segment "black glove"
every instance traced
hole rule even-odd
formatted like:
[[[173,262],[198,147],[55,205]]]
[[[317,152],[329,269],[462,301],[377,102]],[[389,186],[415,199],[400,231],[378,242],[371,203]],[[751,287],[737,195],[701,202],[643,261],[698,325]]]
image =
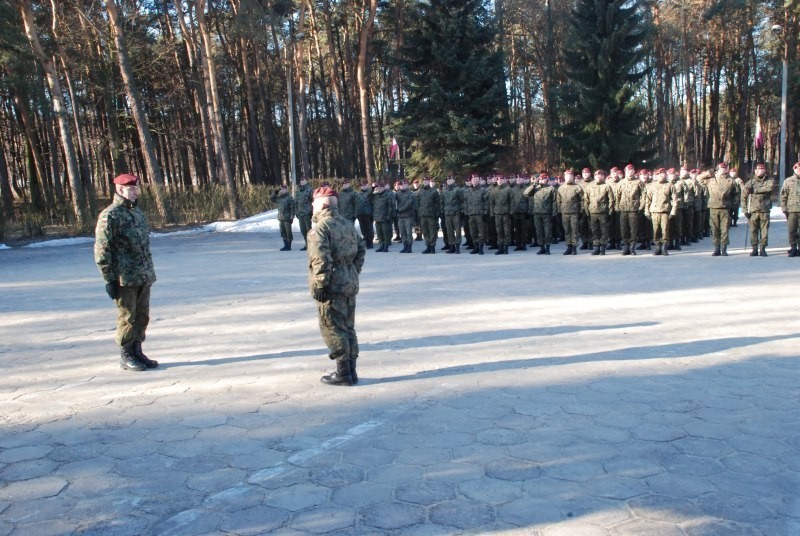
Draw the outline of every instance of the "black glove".
[[[754,193],[754,187],[751,185],[747,187],[748,194],[749,193]]]
[[[325,302],[329,300],[328,294],[326,290],[321,288],[314,288],[313,293],[313,297],[316,301],[321,302]]]
[[[117,282],[110,282],[105,284],[105,289],[108,295],[112,300],[116,300],[118,298],[119,286]]]
[[[750,219],[751,215],[751,213],[747,212],[745,214],[746,219]]]

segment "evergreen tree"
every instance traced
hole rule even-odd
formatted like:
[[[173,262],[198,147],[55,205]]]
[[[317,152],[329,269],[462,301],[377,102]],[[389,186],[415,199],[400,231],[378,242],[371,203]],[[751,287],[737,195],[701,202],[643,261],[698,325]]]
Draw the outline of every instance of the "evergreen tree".
[[[574,165],[601,168],[632,162],[641,163],[652,158],[653,135],[647,133],[645,106],[637,99],[635,88],[646,74],[643,61],[647,53],[648,37],[651,25],[645,0],[577,0],[572,16],[572,21],[565,58],[567,81],[562,88],[561,109],[565,116],[560,142],[565,159]]]
[[[412,10],[408,33],[404,36],[405,46],[400,52],[408,97],[398,115],[398,136],[412,152],[408,166],[411,172],[438,175],[491,169],[500,148],[499,141],[511,131],[506,112],[505,78],[502,57],[495,44],[495,28],[483,0],[431,0],[418,2]]]

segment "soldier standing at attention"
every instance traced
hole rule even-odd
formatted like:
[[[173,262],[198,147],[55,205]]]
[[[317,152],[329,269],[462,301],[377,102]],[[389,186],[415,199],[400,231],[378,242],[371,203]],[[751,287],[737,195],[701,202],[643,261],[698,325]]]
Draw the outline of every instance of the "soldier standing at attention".
[[[512,227],[511,224],[511,197],[512,193],[506,183],[506,179],[503,175],[497,176],[497,185],[494,189],[490,190],[490,212],[494,214],[497,233],[497,250],[494,255],[508,254],[508,247],[510,243]]]
[[[768,235],[772,203],[771,198],[774,187],[774,180],[767,175],[765,163],[757,163],[755,170],[755,176],[742,189],[741,205],[745,210],[745,216],[749,220],[752,249],[750,256],[767,256],[766,247],[768,243]]]
[[[465,193],[464,200],[465,211],[470,227],[470,231],[473,241],[473,249],[471,254],[484,254],[483,248],[486,238],[486,227],[484,218],[487,211],[487,196],[486,191],[480,185],[480,180],[477,175],[473,175],[470,180],[471,186]]]
[[[639,179],[642,185],[643,191],[643,206],[641,216],[639,219],[640,224],[639,228],[640,232],[641,243],[639,247],[640,250],[650,250],[653,239],[653,226],[649,217],[646,217],[646,196],[653,183],[650,171],[646,169],[641,169],[639,172]]]
[[[715,175],[707,180],[709,218],[714,248],[713,256],[727,256],[727,246],[729,242],[729,231],[731,224],[731,212],[732,202],[736,189],[734,182],[728,175],[728,166],[724,162],[719,164]]]
[[[115,192],[112,203],[100,213],[95,230],[94,260],[105,282],[106,291],[111,299],[115,301],[118,314],[115,340],[121,349],[120,366],[123,370],[141,371],[158,366],[158,362],[150,359],[142,352],[142,343],[145,339],[149,320],[149,308],[151,285],[157,280],[149,244],[149,228],[144,214],[137,206],[139,178],[133,175],[123,174],[114,178]]]
[[[785,180],[780,192],[780,203],[781,209],[787,220],[788,236],[790,248],[788,252],[789,257],[798,257],[798,236],[800,233],[800,162],[797,162],[793,167],[794,174]]]
[[[537,255],[545,254],[550,255],[550,246],[552,242],[552,221],[553,215],[557,212],[556,203],[557,190],[550,185],[549,173],[546,171],[541,171],[539,176],[538,183],[533,182],[525,189],[524,194],[527,197],[532,197],[531,204],[533,205],[534,223],[539,248]]]
[[[731,206],[730,210],[731,218],[731,227],[737,227],[738,223],[739,212],[742,192],[743,181],[739,175],[737,168],[730,168],[728,175],[731,180],[732,180],[734,187],[733,195],[731,199]]]
[[[341,216],[352,224],[355,222],[357,209],[356,193],[352,187],[352,183],[350,179],[345,178],[342,183],[342,187],[338,193],[338,202],[339,212]]]
[[[356,232],[352,224],[340,217],[337,207],[337,195],[331,188],[323,186],[314,191],[313,209],[316,225],[308,234],[309,283],[311,294],[316,302],[321,335],[329,351],[329,358],[336,361],[336,371],[321,378],[322,382],[331,385],[352,385],[358,382],[356,367],[359,350],[355,324],[356,296],[359,290],[359,278],[365,258],[365,244]]]
[[[618,184],[616,194],[616,204],[619,215],[621,242],[624,248],[621,255],[636,255],[636,248],[639,232],[639,220],[643,207],[644,187],[636,175],[635,168],[631,163],[625,167],[625,178]]]
[[[373,216],[377,232],[378,241],[381,245],[375,252],[388,252],[391,244],[392,236],[392,224],[395,213],[395,209],[394,196],[390,189],[388,184],[384,185],[377,185],[374,191],[372,199],[373,205]]]
[[[417,205],[423,237],[426,244],[426,249],[421,253],[426,254],[435,254],[438,232],[438,216],[440,209],[440,199],[439,192],[431,186],[430,177],[424,177],[422,183],[422,187],[417,194]]]
[[[670,232],[670,241],[667,249],[680,251],[682,249],[680,245],[680,238],[682,234],[683,224],[682,216],[685,203],[685,194],[683,184],[674,168],[670,168],[667,172],[667,178],[675,191],[677,199],[677,210],[673,210],[674,214],[670,216],[669,230]]]
[[[369,183],[365,182],[361,185],[360,191],[356,195],[357,207],[356,212],[356,216],[358,220],[361,233],[365,240],[367,249],[372,249],[375,232],[374,229],[372,203],[372,189]]]
[[[280,233],[283,240],[283,247],[279,251],[290,251],[293,238],[292,225],[295,213],[294,200],[292,196],[288,193],[288,189],[286,184],[282,184],[280,188],[272,193],[270,196],[271,201],[277,205]]]
[[[622,243],[618,212],[616,212],[609,218],[609,238],[608,249],[622,249],[621,243]],[[617,196],[617,190],[623,173],[616,167],[612,167],[606,179],[606,183],[612,190],[613,195],[616,202]]]
[[[652,220],[653,232],[653,238],[656,243],[656,248],[653,255],[668,255],[668,247],[670,236],[669,219],[676,209],[677,205],[677,195],[671,183],[667,181],[667,175],[663,167],[655,171],[655,181],[648,185],[646,191],[645,216]]]
[[[615,200],[613,190],[605,181],[605,170],[596,170],[594,174],[594,182],[589,184],[585,189],[586,213],[590,221],[594,250],[591,255],[605,255],[606,246],[608,242],[609,222],[615,211]]]
[[[305,177],[300,177],[299,184],[295,191],[294,197],[295,201],[295,211],[298,219],[302,238],[306,241],[308,232],[311,228],[312,206],[312,191]],[[307,250],[305,244],[301,249],[301,251]]]
[[[584,197],[584,190],[579,185],[575,184],[575,176],[572,169],[567,169],[564,173],[564,184],[559,187],[557,191],[556,200],[562,218],[562,222],[565,230],[565,238],[568,245],[563,255],[577,255],[580,217],[585,212]]]
[[[682,217],[683,223],[679,244],[684,245],[690,245],[693,237],[694,212],[696,191],[695,183],[691,178],[687,166],[681,166],[679,177],[683,186],[684,198],[684,204]]]
[[[412,253],[413,233],[413,224],[416,210],[416,199],[414,194],[409,190],[409,186],[407,182],[403,181],[398,189],[395,193],[397,209],[397,219],[403,248],[399,253]]]
[[[461,190],[455,183],[454,177],[450,176],[446,178],[446,185],[441,194],[445,221],[446,239],[445,241],[449,246],[447,254],[460,254],[461,236],[461,219],[463,211],[463,194]]]

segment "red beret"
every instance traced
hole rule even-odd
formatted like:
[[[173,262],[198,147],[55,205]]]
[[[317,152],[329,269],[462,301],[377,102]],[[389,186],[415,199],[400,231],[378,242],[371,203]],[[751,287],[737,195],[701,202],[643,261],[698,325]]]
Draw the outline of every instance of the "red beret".
[[[616,167],[612,167],[610,171],[613,172],[619,171],[619,169],[615,166]]]
[[[647,168],[642,168],[639,172],[640,175],[645,174],[649,174],[649,170],[645,169]]]
[[[328,186],[322,186],[318,188],[313,192],[313,198],[330,197],[338,197],[337,193],[332,189]]]
[[[756,165],[756,169],[766,169],[766,165],[763,163],[759,163]]]
[[[629,170],[635,170],[635,166],[633,164],[628,164],[625,168],[625,170],[631,169]]]
[[[571,168],[569,168],[564,171],[565,174],[569,173],[570,174],[574,174],[574,170]]]
[[[591,173],[591,169],[587,167],[585,167],[584,169],[583,167],[582,173],[587,172]]]
[[[600,175],[598,174],[605,175],[606,175],[606,172],[604,170],[600,169],[599,169],[594,172],[594,175]]]
[[[728,167],[728,165],[724,162],[722,162],[718,164],[718,168],[723,169],[727,169]]]
[[[139,179],[137,176],[130,174],[121,174],[116,177],[113,181],[114,184],[126,186],[134,186],[138,185]]]
[[[669,168],[667,171],[668,174],[675,174],[676,172],[677,171],[673,168]]]

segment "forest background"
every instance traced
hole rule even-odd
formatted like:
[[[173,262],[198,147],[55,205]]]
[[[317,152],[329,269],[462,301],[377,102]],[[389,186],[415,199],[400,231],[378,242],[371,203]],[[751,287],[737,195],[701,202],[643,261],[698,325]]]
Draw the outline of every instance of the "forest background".
[[[725,160],[748,176],[756,160],[768,162],[772,173],[779,173],[782,74],[785,61],[788,89],[785,166],[798,160],[798,42],[800,6],[796,0],[12,0],[0,3],[0,239],[15,240],[47,234],[87,234],[113,192],[112,178],[123,171],[140,175],[146,183],[141,201],[152,223],[159,227],[246,216],[270,208],[268,193],[277,185],[303,175],[315,182],[345,178],[371,182],[423,174],[532,173],[547,168],[556,173],[567,166],[655,165],[705,167]]]

